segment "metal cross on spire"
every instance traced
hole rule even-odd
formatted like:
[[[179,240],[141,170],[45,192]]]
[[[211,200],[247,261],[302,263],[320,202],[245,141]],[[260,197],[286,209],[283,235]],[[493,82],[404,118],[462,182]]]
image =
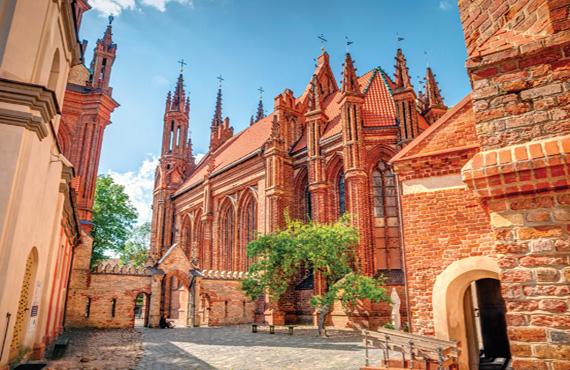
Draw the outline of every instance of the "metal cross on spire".
[[[325,49],[325,44],[328,40],[323,36],[325,35],[321,33],[317,38],[320,40],[321,44],[321,49],[324,53]]]
[[[264,91],[262,87],[260,87],[256,90],[258,90],[260,94],[260,98],[261,100]]]
[[[108,18],[109,23],[107,24],[110,25],[111,25],[114,19],[114,16],[112,15],[111,14]]]
[[[223,79],[222,75],[219,75],[217,78],[219,82],[218,86],[219,88],[220,89],[221,89],[222,83],[223,80],[224,82],[224,77]]]
[[[182,59],[177,62],[178,63],[180,64],[180,72],[182,75],[184,67],[184,66],[188,64],[183,60],[185,59]]]
[[[350,44],[351,46],[354,42],[349,40],[348,36],[345,36],[346,44],[346,53],[349,53]]]
[[[427,51],[424,51],[424,53],[426,60],[426,67],[429,67],[430,65],[429,59],[429,55]]]

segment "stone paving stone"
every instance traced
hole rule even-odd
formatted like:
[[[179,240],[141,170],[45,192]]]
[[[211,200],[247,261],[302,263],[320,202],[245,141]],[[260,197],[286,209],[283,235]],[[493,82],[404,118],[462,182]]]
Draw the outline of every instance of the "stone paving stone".
[[[233,327],[203,328],[148,329],[143,329],[142,336],[144,355],[136,368],[140,370],[163,369],[235,369],[357,369],[364,365],[365,356],[361,336],[352,331],[334,330],[329,331],[330,338],[317,338],[315,329],[295,329],[295,336],[286,335],[286,330],[279,330],[274,336],[266,332],[252,333],[250,326],[231,326]],[[380,351],[376,349],[369,352],[372,363],[379,363]]]

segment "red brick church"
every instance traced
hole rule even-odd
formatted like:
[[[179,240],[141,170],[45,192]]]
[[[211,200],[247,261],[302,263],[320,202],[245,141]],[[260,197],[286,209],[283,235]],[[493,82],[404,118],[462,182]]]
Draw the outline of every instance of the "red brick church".
[[[209,151],[199,163],[195,163],[188,134],[191,122],[190,107],[180,74],[175,91],[167,95],[164,119],[161,159],[156,174],[153,207],[151,254],[155,261],[167,261],[175,248],[208,276],[224,276],[229,283],[210,288],[202,284],[198,310],[237,311],[244,307],[245,313],[235,316],[218,317],[209,312],[209,318],[225,322],[248,322],[255,308],[257,316],[264,315],[269,322],[312,322],[312,310],[308,301],[313,292],[323,289],[310,273],[293,282],[286,297],[270,308],[259,301],[255,307],[241,292],[233,276],[247,271],[246,245],[257,234],[276,230],[284,226],[285,212],[298,219],[331,222],[347,211],[353,216],[353,222],[361,234],[358,255],[360,269],[368,275],[384,274],[400,291],[403,286],[402,254],[396,182],[389,160],[407,143],[426,129],[447,111],[431,69],[427,68],[425,93],[415,94],[403,51],[398,49],[394,77],[379,67],[358,76],[350,53],[346,54],[340,86],[335,79],[328,53],[324,51],[317,59],[317,66],[305,90],[296,96],[288,88],[275,97],[273,111],[265,116],[261,100],[257,116],[245,130],[235,134],[228,117],[223,118],[221,85],[218,91],[211,127]],[[179,279],[165,279],[162,307],[164,312],[177,316]],[[375,311],[373,321],[388,320],[387,312]]]
[[[143,319],[155,327],[162,313],[189,326],[245,323],[261,320],[275,323],[312,322],[313,312],[307,299],[324,288],[310,272],[300,276],[278,302],[250,301],[241,290],[241,281],[248,267],[246,245],[256,234],[275,231],[284,225],[285,211],[297,219],[331,222],[347,211],[360,234],[357,267],[369,276],[384,274],[389,290],[395,289],[401,299],[402,322],[414,334],[459,342],[459,369],[479,369],[479,355],[512,360],[513,369],[570,370],[570,235],[570,0],[459,0],[459,7],[467,48],[467,68],[473,91],[451,109],[446,108],[431,69],[426,69],[425,92],[415,92],[402,50],[397,50],[394,76],[379,67],[358,76],[351,55],[347,53],[338,85],[327,52],[322,53],[304,91],[295,94],[288,88],[275,97],[273,111],[266,115],[261,100],[257,116],[245,130],[235,134],[228,118],[222,115],[222,89],[218,90],[211,127],[209,153],[196,164],[190,139],[190,104],[180,75],[174,92],[166,95],[161,156],[156,173],[149,266],[141,270],[108,265],[89,270],[90,245],[77,247],[71,282],[68,318],[69,326],[125,327],[133,325],[136,297],[144,296]],[[352,322],[373,327],[390,321],[388,305],[364,305],[362,310],[349,314]],[[348,316],[337,306],[330,315],[333,325],[346,325]]]

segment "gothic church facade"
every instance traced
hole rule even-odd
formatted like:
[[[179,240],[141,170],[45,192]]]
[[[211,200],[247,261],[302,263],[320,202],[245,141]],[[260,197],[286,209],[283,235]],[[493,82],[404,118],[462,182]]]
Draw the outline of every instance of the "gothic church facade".
[[[183,301],[192,303],[186,307],[180,305],[180,279],[167,272],[162,283],[161,312],[176,318],[195,309],[196,322],[201,324],[246,322],[251,319],[279,323],[313,322],[313,314],[309,301],[311,294],[323,290],[322,284],[309,272],[291,283],[289,291],[279,302],[251,302],[240,290],[239,278],[248,270],[247,245],[257,234],[274,231],[284,226],[286,212],[295,219],[332,222],[346,212],[352,215],[352,222],[359,232],[358,268],[369,276],[384,274],[388,279],[389,288],[394,287],[403,295],[403,267],[400,237],[401,225],[395,176],[388,161],[407,143],[426,129],[447,110],[430,67],[426,72],[426,91],[418,95],[413,89],[404,53],[398,48],[394,77],[378,67],[358,76],[351,55],[346,53],[340,86],[336,81],[327,51],[318,56],[316,68],[305,90],[296,96],[288,88],[275,97],[273,110],[265,117],[261,100],[257,116],[245,130],[235,134],[228,118],[222,116],[222,90],[218,91],[211,127],[209,151],[199,163],[195,163],[188,134],[190,125],[190,103],[185,92],[181,73],[173,93],[168,93],[165,108],[161,155],[155,182],[150,256],[165,271],[174,249],[206,276],[195,278],[201,282],[199,294]],[[354,320],[370,321],[374,326],[389,321],[388,307],[379,305],[366,315],[355,314]],[[347,318],[340,309],[332,314],[333,323],[344,325]],[[215,277],[219,282],[213,286],[205,283]]]

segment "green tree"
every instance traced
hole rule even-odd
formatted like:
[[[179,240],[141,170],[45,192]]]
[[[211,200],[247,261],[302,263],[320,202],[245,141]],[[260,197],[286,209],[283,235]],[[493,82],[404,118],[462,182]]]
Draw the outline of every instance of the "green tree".
[[[148,254],[148,249],[150,244],[151,222],[146,222],[142,224],[134,227],[129,237],[124,246],[123,250],[119,252],[121,261],[124,264],[131,264],[137,267],[141,266],[146,262]]]
[[[131,203],[128,196],[125,192],[123,186],[115,183],[111,177],[107,175],[99,175],[97,179],[94,204],[93,209],[93,228],[92,232],[93,240],[93,251],[91,261],[92,265],[103,259],[107,258],[107,252],[118,254],[124,249],[125,243],[129,237],[133,226],[138,216],[137,211]]]
[[[381,280],[359,274],[352,266],[356,259],[355,250],[358,240],[358,233],[349,223],[348,217],[344,217],[332,224],[305,223],[287,219],[286,227],[282,230],[260,236],[248,244],[247,255],[255,261],[250,267],[248,276],[243,282],[243,290],[254,299],[267,291],[273,299],[278,300],[287,289],[293,278],[298,275],[303,267],[309,265],[325,280],[327,289],[324,294],[312,296],[311,303],[319,312],[318,330],[320,335],[326,335],[324,325],[326,316],[330,311],[335,300],[339,299],[346,310],[354,309],[359,300],[369,299],[375,302],[390,301]]]

